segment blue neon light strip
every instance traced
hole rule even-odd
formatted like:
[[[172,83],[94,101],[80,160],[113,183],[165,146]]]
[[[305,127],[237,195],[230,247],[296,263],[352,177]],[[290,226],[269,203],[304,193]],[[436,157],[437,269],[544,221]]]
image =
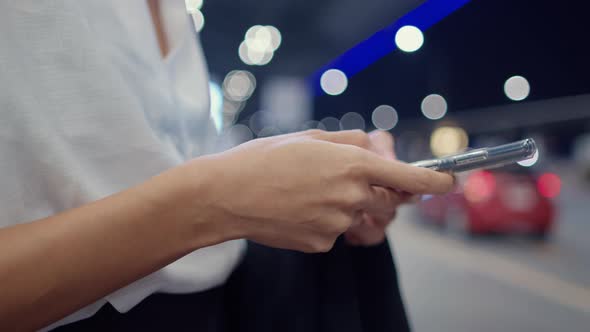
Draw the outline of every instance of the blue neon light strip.
[[[412,25],[424,31],[429,28],[471,1],[472,0],[429,0],[399,19],[394,23],[379,31],[364,41],[360,43],[317,71],[311,78],[313,88],[316,95],[320,95],[324,94],[320,84],[321,75],[327,70],[332,69],[338,69],[345,73],[348,79],[366,68],[373,63],[396,50],[395,39],[395,34],[399,28],[408,25]]]

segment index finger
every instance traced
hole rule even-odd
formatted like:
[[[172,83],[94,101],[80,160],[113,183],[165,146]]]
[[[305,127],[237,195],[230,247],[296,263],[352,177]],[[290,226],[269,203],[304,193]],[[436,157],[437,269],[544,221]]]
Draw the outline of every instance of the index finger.
[[[454,177],[448,174],[414,166],[394,160],[387,160],[374,154],[368,152],[364,152],[364,172],[369,184],[401,190],[414,194],[441,194],[446,193],[452,190],[454,185]]]

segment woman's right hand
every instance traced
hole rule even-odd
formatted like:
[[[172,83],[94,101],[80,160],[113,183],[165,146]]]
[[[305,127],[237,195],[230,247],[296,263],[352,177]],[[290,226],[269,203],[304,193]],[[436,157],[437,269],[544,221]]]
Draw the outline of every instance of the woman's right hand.
[[[315,130],[299,133],[255,140],[223,153],[205,157],[208,168],[194,167],[196,172],[206,171],[209,178],[213,180],[207,188],[206,207],[201,204],[200,212],[208,210],[208,217],[221,221],[229,221],[229,226],[240,230],[241,236],[268,246],[310,252],[324,252],[330,250],[337,237],[344,232],[353,224],[360,221],[362,213],[390,209],[387,196],[377,193],[374,186],[389,188],[414,194],[435,194],[450,191],[453,185],[452,176],[385,159],[367,149],[370,142],[368,135],[360,131],[325,132]]]
[[[238,238],[247,238],[269,246],[309,252],[323,252],[329,250],[338,236],[344,232],[365,213],[376,215],[394,207],[395,191],[380,189],[386,187],[417,194],[446,192],[451,188],[453,180],[451,176],[387,160],[368,150],[370,143],[367,135],[359,131],[331,133],[311,131],[302,133],[255,140],[223,153],[199,158],[160,174],[138,185],[100,200],[45,218],[0,229],[0,330],[35,330],[47,325],[162,267],[195,250]]]

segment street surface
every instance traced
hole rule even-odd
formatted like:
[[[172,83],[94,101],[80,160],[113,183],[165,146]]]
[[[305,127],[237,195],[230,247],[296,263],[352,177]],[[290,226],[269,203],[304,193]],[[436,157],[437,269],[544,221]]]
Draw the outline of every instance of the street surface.
[[[545,243],[537,242],[522,236],[500,236],[471,239],[456,230],[441,230],[423,223],[412,206],[400,210],[396,223],[389,229],[389,236],[400,275],[400,281],[414,331],[458,332],[467,331],[571,331],[590,332],[590,223],[590,192],[574,177],[563,171],[564,190],[557,200],[559,215],[555,231]]]

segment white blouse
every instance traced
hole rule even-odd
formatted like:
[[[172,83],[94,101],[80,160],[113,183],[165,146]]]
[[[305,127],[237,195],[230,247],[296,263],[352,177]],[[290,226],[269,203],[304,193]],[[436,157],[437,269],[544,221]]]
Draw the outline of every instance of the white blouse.
[[[0,2],[0,209],[0,228],[41,218],[94,201],[142,182],[152,176],[181,163],[187,158],[209,151],[216,135],[210,120],[208,78],[202,52],[182,0],[161,0],[164,25],[172,50],[164,60],[161,56],[146,0],[10,0]],[[92,316],[108,301],[120,312],[126,312],[154,292],[185,293],[202,291],[222,284],[238,263],[245,248],[244,240],[229,242],[195,251],[162,269],[117,291],[46,328],[52,328]]]

